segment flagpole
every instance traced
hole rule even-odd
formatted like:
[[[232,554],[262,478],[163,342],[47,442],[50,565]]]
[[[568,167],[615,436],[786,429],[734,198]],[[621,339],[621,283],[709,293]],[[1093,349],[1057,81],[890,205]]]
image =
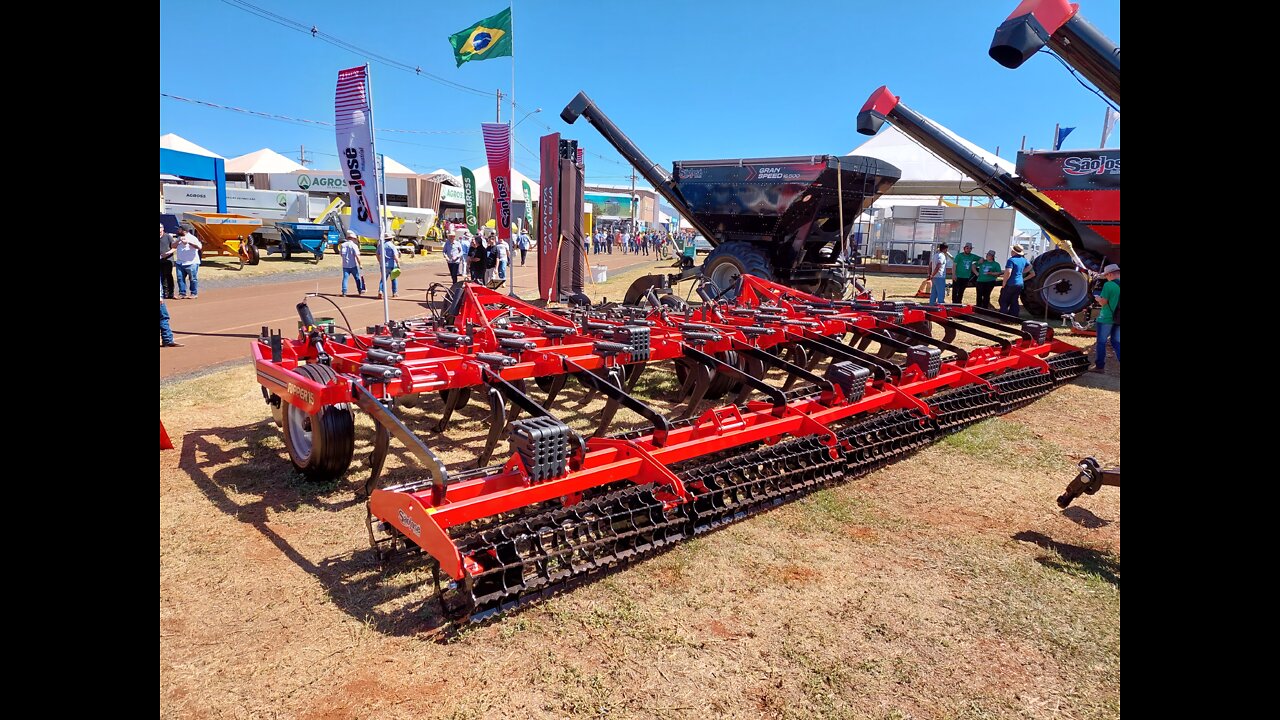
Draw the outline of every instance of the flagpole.
[[[377,228],[377,236],[375,240],[375,254],[383,288],[384,324],[389,324],[389,288],[386,282],[386,270],[382,255],[383,250],[382,246],[384,233],[382,219],[386,201],[385,178],[385,162],[378,163],[379,155],[376,149],[376,137],[374,125],[371,70],[370,64],[366,62],[366,92],[369,102],[369,124],[370,140],[374,155],[375,167],[375,174],[380,174],[379,182],[381,186],[382,196],[375,220]],[[381,168],[376,166],[380,164]]]
[[[514,159],[516,155],[515,148],[515,123],[514,118],[516,113],[515,86],[514,19],[513,0],[509,0],[509,4],[511,28],[510,36],[511,48],[511,111],[509,115],[509,131],[510,161],[508,167],[508,186],[511,199],[510,206],[514,211]],[[517,297],[515,289],[514,264],[515,247],[517,242],[513,236],[508,248],[508,264],[507,271],[509,286],[509,296]],[[531,203],[531,198],[525,197],[525,204]],[[510,220],[515,220],[513,211]]]

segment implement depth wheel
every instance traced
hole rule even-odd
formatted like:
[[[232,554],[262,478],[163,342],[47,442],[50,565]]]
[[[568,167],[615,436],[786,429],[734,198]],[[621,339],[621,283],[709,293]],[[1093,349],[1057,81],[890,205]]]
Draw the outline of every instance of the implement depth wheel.
[[[325,483],[335,480],[345,473],[351,462],[354,450],[354,417],[347,403],[322,407],[316,415],[309,415],[291,404],[285,402],[283,428],[286,447],[292,464],[312,482]],[[297,372],[315,382],[325,384],[337,378],[337,373],[328,366],[309,364],[298,367]]]

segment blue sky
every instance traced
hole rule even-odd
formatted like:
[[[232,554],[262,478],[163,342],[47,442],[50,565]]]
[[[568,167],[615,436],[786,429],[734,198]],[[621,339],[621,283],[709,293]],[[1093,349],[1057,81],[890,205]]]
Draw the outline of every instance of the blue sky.
[[[652,159],[669,168],[673,160],[850,152],[865,139],[855,131],[856,113],[873,90],[885,83],[909,105],[975,143],[1012,161],[1024,134],[1029,147],[1049,147],[1055,123],[1077,127],[1063,147],[1097,148],[1106,105],[1053,58],[1040,53],[1017,71],[1002,68],[986,55],[994,29],[1017,5],[1016,0],[877,2],[858,0],[802,0],[794,2],[516,0],[514,8],[517,118],[542,107],[517,127],[516,167],[536,178],[537,137],[554,129],[586,146],[588,180],[623,184],[630,169],[588,124],[564,125],[558,113],[579,90],[585,90]],[[506,7],[498,0],[459,0],[450,3],[312,0],[244,0],[279,17],[317,28],[357,47],[487,93],[468,92],[371,60],[378,150],[419,171],[485,164],[479,122],[494,120],[494,90],[510,91],[512,62],[506,57],[455,67],[447,36]],[[160,92],[292,118],[332,122],[336,71],[366,62],[360,55],[243,10],[234,0],[161,0]],[[160,134],[173,132],[229,158],[267,146],[296,160],[302,144],[318,168],[336,168],[333,128],[259,118],[160,97]],[[1120,42],[1118,1],[1084,1],[1080,13],[1113,41]],[[418,133],[383,133],[382,129],[414,130]],[[1119,146],[1119,127],[1107,144]],[[503,119],[511,112],[504,98]]]

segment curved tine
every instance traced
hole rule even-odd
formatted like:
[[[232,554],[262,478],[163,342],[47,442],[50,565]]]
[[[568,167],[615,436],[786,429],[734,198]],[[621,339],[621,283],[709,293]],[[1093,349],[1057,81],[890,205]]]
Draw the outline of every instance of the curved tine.
[[[369,462],[371,470],[370,478],[365,483],[363,497],[368,498],[374,489],[378,488],[378,481],[382,472],[389,447],[390,433],[388,429],[380,423],[375,423],[375,438]]]
[[[560,392],[566,384],[568,378],[567,374],[562,373],[553,376],[544,407],[549,410],[552,404]]]
[[[478,457],[476,467],[483,468],[487,466],[492,456],[499,438],[504,432],[506,425],[506,413],[505,400],[500,392],[496,388],[488,387],[488,399],[491,412],[490,425],[485,447]]]
[[[693,383],[693,391],[686,410],[681,417],[685,419],[692,417],[697,408],[704,398],[710,386],[713,374],[710,368],[697,363],[692,363],[689,369],[689,376]]]
[[[596,437],[603,437],[612,421],[620,405],[619,401],[613,398],[609,398],[606,403],[600,414],[597,428],[593,435]],[[623,379],[622,372],[619,368],[615,367],[609,369],[607,375],[607,381],[620,389],[623,389]]]
[[[445,407],[442,415],[435,428],[436,433],[443,433],[446,429],[454,412],[464,404],[460,399],[465,388],[454,388],[446,391],[446,398]]]
[[[632,391],[635,387],[639,379],[648,364],[642,362],[628,366],[625,388],[628,392]]]

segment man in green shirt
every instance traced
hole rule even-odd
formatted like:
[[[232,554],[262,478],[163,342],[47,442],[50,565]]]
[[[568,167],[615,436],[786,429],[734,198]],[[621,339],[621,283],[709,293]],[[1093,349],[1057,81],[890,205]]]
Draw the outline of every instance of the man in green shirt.
[[[993,310],[990,298],[995,287],[1000,283],[1003,273],[1002,266],[996,260],[996,254],[994,250],[988,250],[985,258],[974,267],[975,283],[977,297],[976,306]]]
[[[952,294],[952,303],[958,304],[963,303],[964,290],[976,279],[974,270],[977,263],[981,262],[982,258],[972,253],[973,243],[964,243],[963,252],[956,256],[954,262],[954,280]]]
[[[1104,267],[1103,276],[1106,280],[1100,294],[1094,297],[1101,306],[1097,322],[1095,365],[1090,372],[1101,373],[1105,372],[1106,346],[1109,340],[1114,351],[1118,363],[1120,358],[1120,267],[1114,263]]]

